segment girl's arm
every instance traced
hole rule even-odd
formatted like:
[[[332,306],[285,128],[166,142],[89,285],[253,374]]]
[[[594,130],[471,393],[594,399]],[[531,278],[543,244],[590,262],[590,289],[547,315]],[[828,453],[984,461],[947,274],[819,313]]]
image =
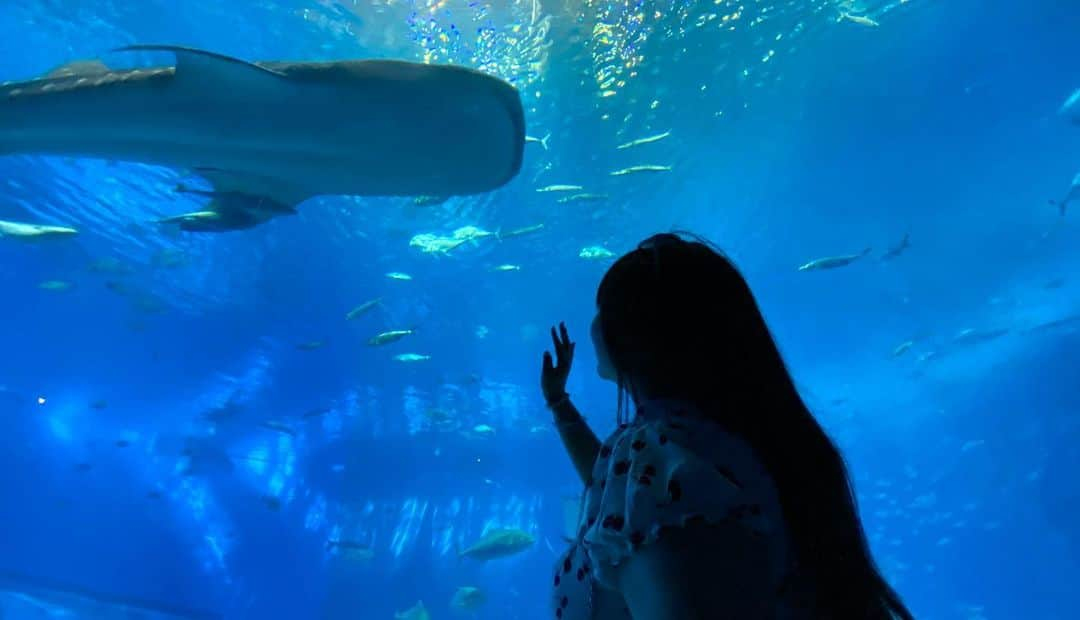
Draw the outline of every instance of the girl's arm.
[[[587,483],[590,477],[601,446],[600,442],[576,407],[571,402],[568,395],[564,396],[549,405],[553,412],[556,425],[565,448],[582,482]]]

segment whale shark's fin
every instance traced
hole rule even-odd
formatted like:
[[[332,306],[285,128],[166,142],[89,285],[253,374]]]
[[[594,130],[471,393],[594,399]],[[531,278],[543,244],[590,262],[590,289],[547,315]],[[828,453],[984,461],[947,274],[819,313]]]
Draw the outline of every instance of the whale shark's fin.
[[[271,87],[278,87],[277,81],[288,79],[284,74],[243,60],[220,54],[194,48],[170,45],[144,44],[121,47],[112,51],[117,52],[147,51],[170,52],[176,56],[176,77],[183,80],[185,76],[196,76],[200,83],[229,85],[230,90],[236,89],[238,84],[244,84],[246,89],[264,83]]]
[[[241,199],[231,196],[220,198],[214,198],[205,206],[208,210],[218,214],[220,218],[237,224],[237,228],[244,228],[267,222],[277,216],[297,212],[273,209],[261,209],[251,208],[248,200]]]
[[[251,197],[265,198],[267,202],[259,209],[279,213],[296,213],[296,207],[311,195],[308,193],[283,184],[276,180],[260,176],[209,167],[200,167],[193,170],[211,184],[213,191],[203,194],[212,197],[221,197],[234,194],[241,194]]]

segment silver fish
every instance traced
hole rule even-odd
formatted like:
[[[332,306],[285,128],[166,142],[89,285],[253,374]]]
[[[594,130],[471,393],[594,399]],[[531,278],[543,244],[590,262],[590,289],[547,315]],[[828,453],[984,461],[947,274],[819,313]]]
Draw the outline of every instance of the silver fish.
[[[799,272],[818,270],[834,269],[848,265],[869,254],[872,250],[868,248],[860,253],[856,254],[827,257],[816,259],[808,262],[802,265],[798,268]]]
[[[525,143],[535,143],[540,144],[543,150],[547,151],[549,148],[548,142],[551,136],[550,131],[542,138],[538,138],[533,136],[527,135],[524,138]]]
[[[380,333],[368,340],[368,346],[380,346],[396,342],[407,336],[414,334],[414,330],[393,330]]]
[[[537,189],[536,192],[540,193],[555,192],[580,191],[585,188],[579,185],[559,184],[554,184]]]
[[[646,165],[637,165],[611,172],[610,176],[623,176],[631,174],[647,172],[665,172],[673,170],[671,165],[654,165],[648,164]]]
[[[563,204],[577,202],[596,202],[608,200],[609,196],[605,194],[584,193],[580,193],[564,197],[557,200],[558,203]]]
[[[669,131],[662,132],[663,133],[637,139],[631,141],[620,145],[615,148],[618,150],[622,150],[634,147],[648,144],[660,141],[670,136],[671,132]]]
[[[346,314],[346,320],[353,320],[367,313],[382,303],[382,297],[373,299],[363,303],[355,307]]]
[[[537,233],[541,231],[546,227],[543,223],[515,229],[507,232],[501,232],[497,233],[497,237],[501,240]]]
[[[18,239],[25,241],[37,241],[68,238],[78,235],[78,231],[73,228],[56,226],[22,223],[6,221],[0,221],[0,238],[6,237]]]

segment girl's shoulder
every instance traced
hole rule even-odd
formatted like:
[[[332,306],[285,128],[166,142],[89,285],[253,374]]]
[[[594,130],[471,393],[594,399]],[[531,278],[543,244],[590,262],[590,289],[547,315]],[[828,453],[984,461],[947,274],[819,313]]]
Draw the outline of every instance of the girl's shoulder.
[[[701,519],[708,523],[737,522],[755,534],[783,540],[785,535],[778,496],[771,478],[747,441],[700,414],[692,406],[669,401],[641,406],[634,420],[616,430],[602,446],[587,487],[580,533],[596,555],[614,564],[641,545],[655,541],[665,527],[680,527],[692,520]]]

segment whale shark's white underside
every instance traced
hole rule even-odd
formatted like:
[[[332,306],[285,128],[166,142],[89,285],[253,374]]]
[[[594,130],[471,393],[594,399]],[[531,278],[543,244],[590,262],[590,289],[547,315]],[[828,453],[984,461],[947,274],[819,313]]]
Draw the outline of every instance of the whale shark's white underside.
[[[509,182],[520,170],[525,140],[524,116],[519,92],[507,82],[468,68],[387,60],[320,62],[248,62],[201,50],[172,46],[128,46],[124,51],[167,51],[175,53],[177,65],[145,69],[111,70],[99,61],[83,61],[62,67],[39,79],[0,85],[0,154],[47,154],[141,162],[197,172],[213,185],[214,191],[256,195],[290,207],[316,195],[390,196],[467,195],[491,191]]]

